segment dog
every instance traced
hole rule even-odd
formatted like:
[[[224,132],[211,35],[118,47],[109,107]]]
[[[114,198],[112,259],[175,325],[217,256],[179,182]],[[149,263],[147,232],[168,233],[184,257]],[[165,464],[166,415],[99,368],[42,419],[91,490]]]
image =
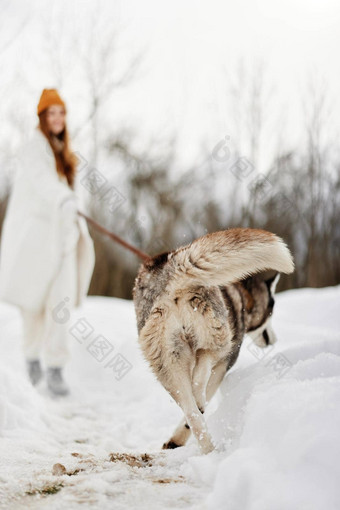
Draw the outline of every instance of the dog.
[[[281,238],[272,233],[260,229],[236,228],[208,234],[177,250],[157,255],[144,262],[138,272],[133,290],[133,295],[140,346],[143,354],[157,378],[183,411],[184,417],[169,440],[163,446],[164,450],[183,446],[192,432],[197,440],[202,453],[209,453],[215,448],[207,429],[203,414],[207,404],[218,388],[226,373],[236,362],[244,335],[248,333],[261,348],[277,341],[271,325],[271,317],[274,305],[274,294],[280,273],[293,273],[294,263],[290,251]],[[272,270],[272,277],[266,277],[264,271]]]

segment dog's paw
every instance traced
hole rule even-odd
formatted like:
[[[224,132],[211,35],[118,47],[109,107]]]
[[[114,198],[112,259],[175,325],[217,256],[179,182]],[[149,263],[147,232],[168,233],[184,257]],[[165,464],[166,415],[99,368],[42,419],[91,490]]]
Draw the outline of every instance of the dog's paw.
[[[268,344],[265,339],[264,339],[262,335],[263,334],[259,335],[255,338],[253,340],[257,347],[264,348],[268,346],[269,345],[269,341]]]
[[[179,447],[182,445],[179,445],[173,441],[172,442],[171,440],[163,444],[162,449],[174,449]]]
[[[205,455],[210,453],[215,450],[215,448],[213,444],[208,444],[210,445],[206,445],[200,448],[202,453],[205,454]]]
[[[254,342],[258,347],[263,348],[268,347],[266,346],[273,345],[277,340],[277,338],[275,334],[272,329],[267,328],[261,333],[257,335],[252,337]]]

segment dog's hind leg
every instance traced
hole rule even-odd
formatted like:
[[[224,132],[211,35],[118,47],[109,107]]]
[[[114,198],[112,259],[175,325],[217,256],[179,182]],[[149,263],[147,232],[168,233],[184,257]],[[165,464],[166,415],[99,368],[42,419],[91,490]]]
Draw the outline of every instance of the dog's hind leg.
[[[227,363],[228,362],[224,361],[219,363],[212,369],[208,383],[205,390],[206,396],[206,403],[208,403],[214,395],[219,387],[223,379],[227,369]],[[163,445],[163,448],[175,448],[179,446],[183,446],[187,441],[190,436],[191,431],[186,419],[184,417],[178,425],[169,441]],[[207,405],[203,405],[203,399],[199,402],[196,401],[198,406],[204,411],[206,406]],[[199,373],[203,371],[203,363],[200,368],[197,372],[195,366],[196,378],[197,379]],[[196,392],[198,392],[199,385],[195,387],[197,388]]]
[[[183,411],[185,416],[186,422],[190,428],[197,440],[199,444],[200,448],[203,453],[207,453],[211,452],[214,448],[212,441],[208,432],[204,418],[197,406],[194,398],[191,393],[191,387],[190,389],[190,394],[189,391],[183,391],[183,385],[181,390],[182,394],[177,396],[177,401]],[[172,396],[175,398],[175,395]]]
[[[196,401],[198,407],[203,414],[207,405],[206,392],[207,386],[211,376],[213,361],[210,353],[199,349],[196,353],[196,364],[194,368],[193,375],[193,379],[192,384],[194,397]]]
[[[206,392],[207,402],[209,402],[216,392],[220,385],[226,373],[228,365],[228,361],[223,361],[219,363],[213,368],[207,387]]]
[[[192,393],[199,411],[203,414],[206,406],[206,387],[211,375],[211,368],[212,364],[210,355],[200,350],[196,354],[196,364],[193,370],[192,381]],[[162,446],[165,448],[175,448],[179,446],[183,446],[185,444],[191,433],[190,426],[185,417],[175,430],[170,440]]]
[[[177,434],[167,443],[162,448],[174,448],[178,446],[182,446],[187,438],[186,435],[191,431],[184,426],[188,425],[196,438],[203,453],[208,453],[214,449],[214,446],[207,430],[204,418],[196,403],[192,389],[191,371],[180,366],[176,367],[172,363],[170,381],[168,376],[163,382],[160,377],[162,383],[167,390],[176,401],[183,411],[185,416],[185,422],[183,421],[182,431],[188,431],[182,435]]]
[[[187,421],[185,417],[184,417],[179,424],[171,437],[167,442],[163,444],[163,449],[169,449],[176,448],[182,446],[184,446],[191,434],[190,426],[187,423]]]
[[[186,333],[178,328],[178,320],[175,314],[167,317],[166,307],[156,307],[140,333],[140,344],[145,357],[149,362],[158,379],[182,409],[186,418],[186,422],[195,436],[203,453],[207,453],[213,450],[214,446],[207,431],[204,417],[197,406],[192,389],[192,376],[196,361],[191,342]],[[173,443],[165,447],[172,448],[177,446]]]

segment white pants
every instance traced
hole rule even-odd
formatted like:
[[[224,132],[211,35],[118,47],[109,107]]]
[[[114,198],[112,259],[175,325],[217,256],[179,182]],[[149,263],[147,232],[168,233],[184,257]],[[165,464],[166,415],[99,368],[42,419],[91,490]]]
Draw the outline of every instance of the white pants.
[[[37,313],[22,309],[21,310],[23,322],[23,346],[24,354],[27,360],[39,359],[42,354],[44,366],[63,367],[69,357],[69,346],[70,336],[68,330],[71,326],[70,314],[75,302],[77,287],[77,266],[76,249],[74,249],[63,256],[61,267],[57,277],[53,282],[47,297],[45,307],[42,312]]]

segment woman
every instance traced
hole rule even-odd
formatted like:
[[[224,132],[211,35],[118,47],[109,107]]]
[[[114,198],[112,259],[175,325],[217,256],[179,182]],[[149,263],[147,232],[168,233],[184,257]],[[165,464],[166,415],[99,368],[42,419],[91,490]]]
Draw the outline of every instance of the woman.
[[[20,307],[23,321],[23,347],[30,379],[33,385],[37,384],[43,376],[40,360],[42,356],[46,371],[47,386],[53,395],[65,395],[70,392],[63,378],[62,370],[69,356],[68,337],[70,308],[81,305],[87,293],[95,262],[93,242],[89,234],[85,220],[77,214],[78,198],[75,193],[76,159],[70,150],[65,118],[66,112],[65,104],[55,89],[43,89],[37,109],[39,121],[30,140],[24,144],[18,155],[18,169],[10,196],[3,226],[0,257],[0,299]],[[68,311],[58,315],[58,310],[66,306]]]

